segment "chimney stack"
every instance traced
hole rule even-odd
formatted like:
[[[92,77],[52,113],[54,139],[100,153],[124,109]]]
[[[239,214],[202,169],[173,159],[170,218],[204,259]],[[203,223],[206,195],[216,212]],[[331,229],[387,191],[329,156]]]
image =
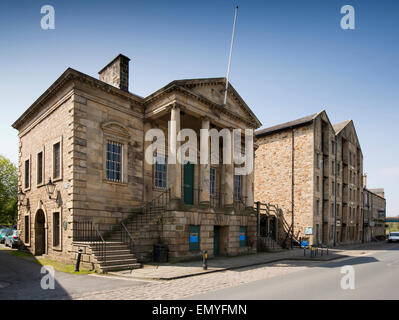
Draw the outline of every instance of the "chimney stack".
[[[129,63],[130,59],[122,54],[120,54],[115,58],[102,69],[99,72],[99,79],[107,83],[120,89],[128,92],[129,86]]]
[[[363,175],[363,188],[367,188],[367,175],[365,172]]]

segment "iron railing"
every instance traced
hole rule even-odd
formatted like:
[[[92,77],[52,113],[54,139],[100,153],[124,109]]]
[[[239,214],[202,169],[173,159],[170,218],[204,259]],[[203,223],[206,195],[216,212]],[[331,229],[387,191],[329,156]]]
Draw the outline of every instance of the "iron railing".
[[[246,207],[247,198],[245,195],[244,197],[240,196],[239,198],[234,198],[234,207],[235,211],[241,212],[239,211],[244,211]]]
[[[210,195],[210,207],[213,208],[223,208],[226,194],[224,193],[214,191],[214,193]]]
[[[83,221],[73,221],[73,242],[85,242],[90,244],[91,249],[95,251],[98,256],[102,257],[102,262],[106,263],[107,244],[99,231],[97,226],[93,222],[92,220],[87,220]]]

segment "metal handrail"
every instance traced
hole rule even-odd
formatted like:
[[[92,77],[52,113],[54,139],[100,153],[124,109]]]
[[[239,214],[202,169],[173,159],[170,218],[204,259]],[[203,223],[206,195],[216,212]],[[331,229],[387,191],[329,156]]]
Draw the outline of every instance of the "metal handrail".
[[[127,228],[123,222],[121,222],[121,224],[131,239],[133,241],[134,241],[132,236],[130,232],[129,232]]]

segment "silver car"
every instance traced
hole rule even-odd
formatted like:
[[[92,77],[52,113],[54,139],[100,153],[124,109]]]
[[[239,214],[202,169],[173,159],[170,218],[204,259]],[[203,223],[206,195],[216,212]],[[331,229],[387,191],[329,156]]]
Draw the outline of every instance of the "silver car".
[[[5,246],[8,246],[12,248],[17,247],[19,246],[20,242],[19,235],[17,230],[10,230],[6,237],[5,238]]]
[[[388,242],[399,242],[399,232],[390,232],[389,236],[388,237]]]

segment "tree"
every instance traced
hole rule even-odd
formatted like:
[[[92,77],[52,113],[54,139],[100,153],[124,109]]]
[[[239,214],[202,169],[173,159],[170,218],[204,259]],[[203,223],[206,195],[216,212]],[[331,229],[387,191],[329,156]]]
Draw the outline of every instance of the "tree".
[[[18,200],[17,196],[18,188],[18,174],[17,167],[8,159],[0,155],[0,224],[15,224],[17,219],[18,209]]]

